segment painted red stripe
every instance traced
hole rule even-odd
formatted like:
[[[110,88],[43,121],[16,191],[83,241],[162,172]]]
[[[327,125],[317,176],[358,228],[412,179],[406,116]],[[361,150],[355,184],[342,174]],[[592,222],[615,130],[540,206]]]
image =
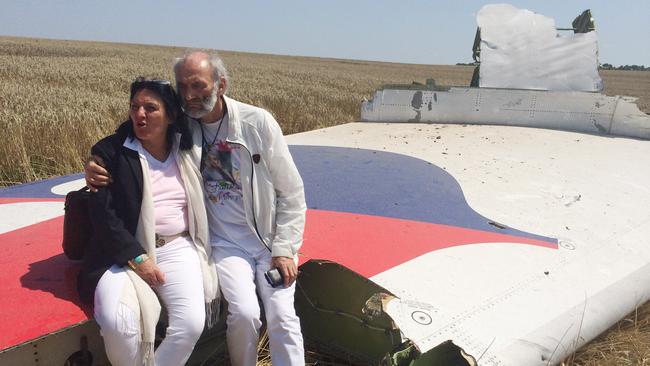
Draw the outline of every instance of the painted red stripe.
[[[0,258],[1,278],[3,285],[0,289],[0,350],[47,334],[89,318],[89,309],[80,305],[75,286],[79,264],[69,261],[62,253],[61,244],[63,216],[0,235],[0,242],[5,253]],[[406,220],[321,210],[308,210],[304,244],[301,250],[301,263],[313,258],[334,260],[365,276],[370,277],[428,252],[454,246],[490,242],[507,242],[558,248],[556,243],[475,230]],[[63,199],[51,199],[1,198],[0,203],[39,201],[60,201]]]
[[[22,228],[0,235],[0,242],[4,252],[0,259],[1,277],[0,300],[0,350],[41,336],[87,319],[88,318],[80,304],[76,289],[76,276],[80,266],[68,260],[62,253],[61,243],[63,216]]]
[[[455,246],[482,243],[515,243],[540,246],[557,249],[557,243],[457,227],[383,217],[328,211],[308,210],[303,246],[300,251],[301,264],[312,258],[331,260],[341,264],[366,277],[370,277],[429,252]]]

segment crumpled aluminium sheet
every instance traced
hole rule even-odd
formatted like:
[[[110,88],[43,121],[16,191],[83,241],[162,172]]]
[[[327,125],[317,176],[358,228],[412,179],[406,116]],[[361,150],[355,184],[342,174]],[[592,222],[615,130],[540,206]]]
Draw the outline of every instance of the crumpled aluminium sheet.
[[[481,32],[481,45],[480,87],[530,89],[548,90],[601,91],[604,85],[598,73],[598,60],[597,35],[595,31],[580,34],[566,33],[558,35],[554,19],[506,4],[495,4],[482,7],[477,16],[477,22]]]

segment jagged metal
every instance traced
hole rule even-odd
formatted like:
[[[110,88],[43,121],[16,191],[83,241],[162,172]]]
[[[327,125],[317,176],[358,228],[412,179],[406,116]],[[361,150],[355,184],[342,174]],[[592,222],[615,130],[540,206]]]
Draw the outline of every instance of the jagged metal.
[[[303,325],[303,334],[311,349],[338,357],[348,359],[351,363],[360,365],[409,366],[435,365],[466,366],[473,365],[473,360],[451,342],[446,342],[423,353],[409,339],[404,339],[402,333],[391,318],[385,311],[386,305],[396,297],[389,291],[366,278],[337,263],[325,260],[311,260],[301,265],[296,294],[296,309]]]

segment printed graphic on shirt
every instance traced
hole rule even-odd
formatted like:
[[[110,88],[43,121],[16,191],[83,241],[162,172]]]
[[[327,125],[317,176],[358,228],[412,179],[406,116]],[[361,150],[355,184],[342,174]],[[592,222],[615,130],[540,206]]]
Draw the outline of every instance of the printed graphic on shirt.
[[[202,174],[207,195],[210,200],[214,203],[224,204],[227,200],[240,201],[242,197],[238,155],[239,146],[230,144],[224,140],[218,140],[209,147],[205,153],[205,165]]]

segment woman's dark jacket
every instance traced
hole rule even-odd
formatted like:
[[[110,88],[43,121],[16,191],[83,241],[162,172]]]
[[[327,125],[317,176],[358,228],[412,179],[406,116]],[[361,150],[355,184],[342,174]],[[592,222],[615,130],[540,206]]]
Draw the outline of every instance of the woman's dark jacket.
[[[99,280],[106,270],[115,264],[125,266],[130,260],[146,252],[135,237],[141,209],[143,181],[141,164],[138,152],[123,146],[126,139],[134,138],[132,121],[128,120],[119,126],[116,133],[101,140],[91,148],[91,154],[102,158],[113,180],[109,185],[90,195],[89,204],[89,216],[91,220],[93,234],[84,256],[84,262],[78,277],[77,286],[82,302],[93,303],[95,289]],[[181,135],[179,149],[186,150],[192,148],[192,139],[185,119],[180,119],[169,126],[167,132],[170,145],[177,134]]]
[[[115,264],[125,266],[128,261],[145,252],[144,248],[136,241],[135,236],[141,208],[143,179],[139,153],[123,146],[124,141],[132,135],[132,123],[128,121],[120,125],[116,133],[101,140],[91,148],[91,154],[102,158],[113,180],[107,187],[101,188],[95,193],[91,194],[89,201],[89,215],[91,219],[93,235],[86,251],[83,265],[78,277],[78,290],[82,301],[92,303],[95,289],[99,280],[106,270]]]

